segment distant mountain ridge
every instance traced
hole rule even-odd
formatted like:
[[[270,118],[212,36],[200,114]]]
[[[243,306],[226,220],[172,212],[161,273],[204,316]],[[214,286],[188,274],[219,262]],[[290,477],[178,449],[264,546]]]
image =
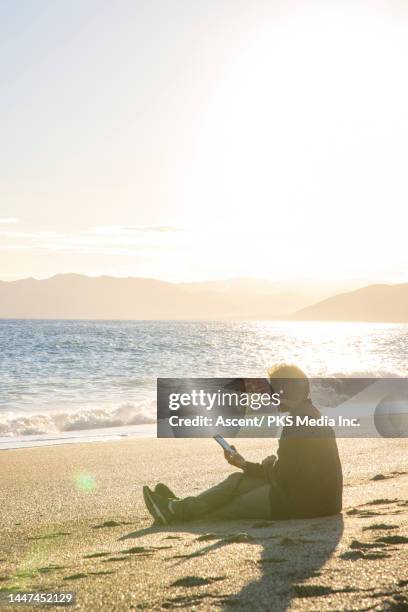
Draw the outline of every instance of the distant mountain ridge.
[[[382,284],[370,285],[357,290],[333,296],[317,303],[304,308],[294,314],[292,318],[298,320],[345,321],[385,322],[394,323],[408,323],[408,283],[390,285]]]
[[[128,319],[196,319],[269,318],[283,314],[312,302],[313,298],[294,295],[289,292],[283,293],[272,292],[273,285],[265,282],[265,293],[261,291],[263,281],[258,281],[258,291],[245,290],[245,284],[241,280],[237,290],[231,291],[220,286],[221,290],[215,290],[207,287],[205,283],[178,284],[152,279],[128,277],[124,278],[106,276],[92,277],[76,274],[61,274],[42,280],[30,278],[10,282],[0,281],[0,318]]]
[[[13,281],[0,281],[0,318],[101,319],[256,319],[271,319],[408,322],[408,284],[392,285],[372,285],[326,298],[323,291],[313,287],[307,293],[306,282],[296,291],[296,283],[273,283],[256,279],[241,278],[228,280],[178,284],[147,278],[122,278],[106,276],[90,277],[78,274],[60,274],[43,280],[30,278]]]

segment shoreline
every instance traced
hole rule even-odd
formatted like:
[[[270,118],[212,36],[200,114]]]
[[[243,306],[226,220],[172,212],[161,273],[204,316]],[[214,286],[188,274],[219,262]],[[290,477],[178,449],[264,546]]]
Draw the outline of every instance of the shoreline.
[[[117,441],[128,438],[151,438],[156,436],[156,423],[149,423],[149,424],[130,426],[124,426],[62,432],[51,434],[44,434],[21,436],[17,438],[9,437],[0,437],[0,451],[34,448],[53,446],[111,441]]]

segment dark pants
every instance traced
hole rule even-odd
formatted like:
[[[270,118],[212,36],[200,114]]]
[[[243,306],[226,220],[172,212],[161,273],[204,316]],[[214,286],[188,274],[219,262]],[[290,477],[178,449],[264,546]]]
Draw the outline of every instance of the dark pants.
[[[196,496],[178,500],[173,505],[175,515],[181,520],[207,519],[222,520],[247,519],[271,519],[270,486],[264,480],[251,478],[243,474],[234,473],[218,484]]]

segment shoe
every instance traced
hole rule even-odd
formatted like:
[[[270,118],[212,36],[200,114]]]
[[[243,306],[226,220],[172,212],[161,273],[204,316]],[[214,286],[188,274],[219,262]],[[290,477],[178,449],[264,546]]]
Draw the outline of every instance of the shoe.
[[[149,512],[156,522],[156,516],[154,512],[154,510],[151,504],[149,494],[153,493],[148,486],[143,486],[143,498],[146,506]]]
[[[162,525],[166,525],[174,521],[174,515],[170,511],[168,507],[168,499],[163,498],[158,494],[151,491],[148,487],[144,487],[144,496],[146,495],[147,500],[148,500],[146,504],[150,512],[155,519],[159,521]]]
[[[155,487],[154,492],[164,498],[169,500],[178,499],[178,498],[171,490],[171,489],[164,484],[160,483]]]

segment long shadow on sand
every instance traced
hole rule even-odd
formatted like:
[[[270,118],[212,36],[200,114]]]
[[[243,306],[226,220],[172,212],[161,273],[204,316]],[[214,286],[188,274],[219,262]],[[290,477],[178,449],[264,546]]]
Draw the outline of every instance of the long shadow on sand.
[[[237,605],[245,606],[255,602],[254,608],[273,610],[277,612],[285,611],[293,598],[318,597],[328,595],[337,591],[324,585],[319,583],[320,570],[327,560],[331,558],[342,536],[343,530],[343,519],[341,515],[319,519],[296,521],[283,521],[280,526],[281,534],[279,538],[262,542],[263,547],[259,563],[261,574],[259,578],[250,582],[230,601],[225,600],[226,608],[235,601]],[[288,534],[284,536],[285,526]],[[350,592],[349,587],[345,591]],[[308,579],[314,578],[312,582]]]
[[[200,545],[191,553],[174,555],[174,565],[182,565],[186,560],[202,557],[216,551],[225,546],[238,543],[248,545],[254,544],[263,547],[260,557],[254,562],[252,553],[246,557],[245,552],[240,551],[240,574],[245,576],[245,566],[249,575],[253,575],[254,563],[256,563],[258,577],[249,581],[239,592],[225,594],[208,592],[195,595],[191,593],[185,597],[185,604],[195,605],[211,597],[211,604],[223,608],[274,610],[274,612],[285,612],[293,598],[318,597],[337,592],[319,583],[320,569],[333,554],[342,536],[343,530],[343,516],[337,516],[306,520],[278,521],[201,522],[179,524],[166,527],[149,527],[122,536],[121,540],[136,539],[152,534],[163,533],[169,541],[176,538],[182,540],[182,533],[197,534],[196,542]],[[183,603],[179,597],[165,601],[165,608],[179,607]],[[207,584],[215,578],[196,577],[198,581],[207,579]],[[347,588],[342,590],[351,591]]]

